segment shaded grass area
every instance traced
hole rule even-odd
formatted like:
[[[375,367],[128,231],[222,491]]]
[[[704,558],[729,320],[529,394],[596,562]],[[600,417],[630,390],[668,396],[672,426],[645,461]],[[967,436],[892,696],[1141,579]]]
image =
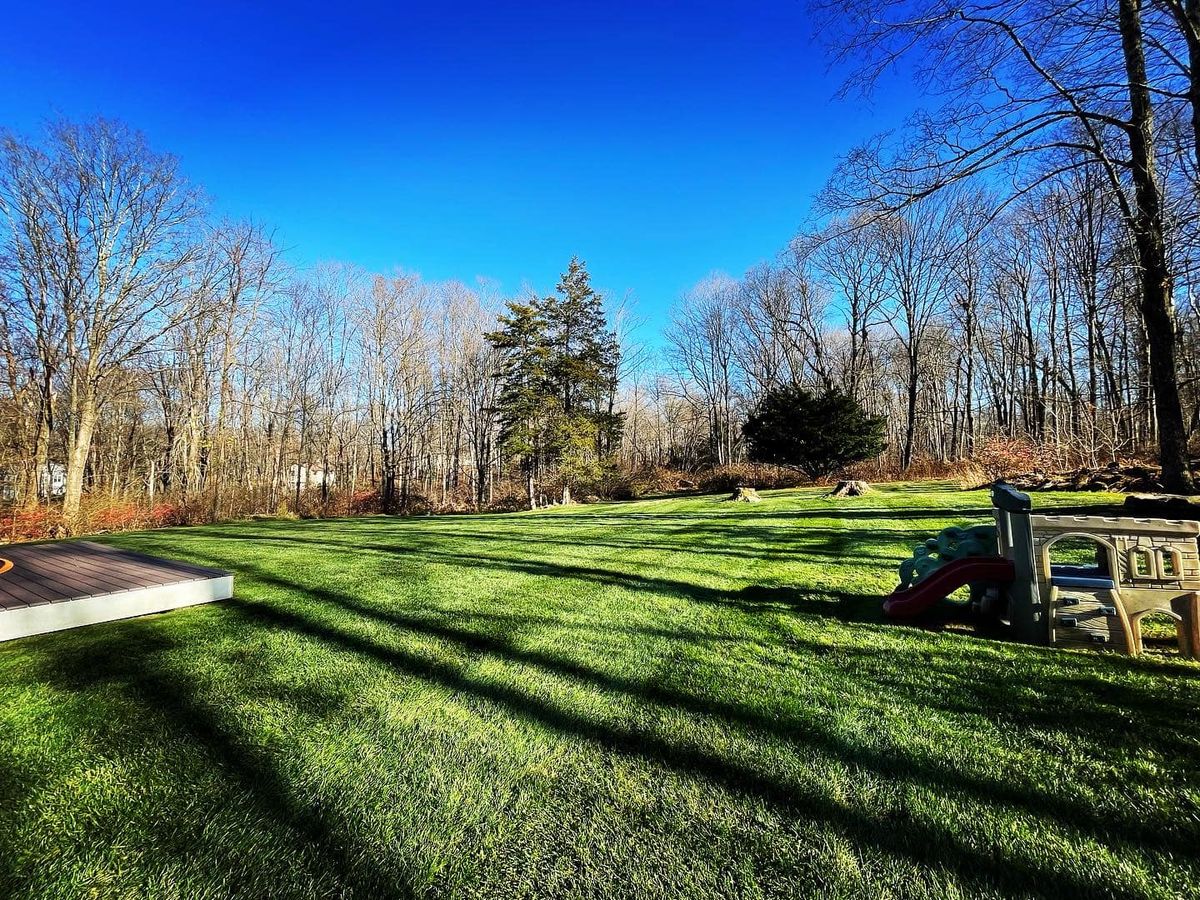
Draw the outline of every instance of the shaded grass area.
[[[946,525],[987,517],[987,496],[938,485],[905,485],[831,503],[812,490],[768,492],[757,506],[695,497],[498,516],[253,523],[118,536],[112,543],[237,571],[234,601],[0,646],[0,896],[305,897],[788,897],[815,893],[844,896],[1191,896],[1200,882],[1200,665],[1048,650],[884,624],[877,610],[910,546]],[[1106,502],[1104,495],[1037,495],[1038,507]]]

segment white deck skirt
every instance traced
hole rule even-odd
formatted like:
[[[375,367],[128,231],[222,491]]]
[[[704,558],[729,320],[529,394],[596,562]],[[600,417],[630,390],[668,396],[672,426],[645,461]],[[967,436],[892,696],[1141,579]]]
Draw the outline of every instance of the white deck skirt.
[[[176,582],[60,601],[19,609],[10,609],[0,612],[0,642],[8,640],[166,611],[231,598],[233,590],[233,574],[227,574],[216,577]]]

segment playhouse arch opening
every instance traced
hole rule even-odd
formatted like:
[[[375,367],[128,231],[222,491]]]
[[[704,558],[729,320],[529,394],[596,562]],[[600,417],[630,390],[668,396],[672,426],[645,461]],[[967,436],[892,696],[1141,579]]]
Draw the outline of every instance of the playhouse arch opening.
[[[1048,582],[1063,581],[1067,579],[1083,579],[1108,582],[1110,586],[1120,580],[1119,557],[1115,546],[1105,538],[1095,534],[1071,531],[1053,536],[1043,544],[1041,555],[1041,574]]]
[[[1188,648],[1184,627],[1184,617],[1175,611],[1160,607],[1141,611],[1129,617],[1135,645],[1133,651],[1137,654],[1148,649],[1158,651],[1176,651],[1181,655],[1185,655]]]

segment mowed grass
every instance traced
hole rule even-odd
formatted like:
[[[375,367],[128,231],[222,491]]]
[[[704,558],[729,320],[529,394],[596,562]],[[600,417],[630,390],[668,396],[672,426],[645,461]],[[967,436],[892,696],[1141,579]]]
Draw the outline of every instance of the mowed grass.
[[[235,524],[110,537],[110,543],[236,571],[233,601],[0,645],[0,897],[717,897],[1196,896],[1200,879],[1200,666],[1171,660],[1056,651],[883,623],[877,599],[895,584],[895,567],[917,541],[949,524],[987,520],[988,497],[937,485],[886,486],[867,497],[827,502],[814,490],[765,492],[761,505],[723,503],[710,497],[577,507],[529,514]],[[1103,495],[1037,495],[1037,507],[1111,501]]]

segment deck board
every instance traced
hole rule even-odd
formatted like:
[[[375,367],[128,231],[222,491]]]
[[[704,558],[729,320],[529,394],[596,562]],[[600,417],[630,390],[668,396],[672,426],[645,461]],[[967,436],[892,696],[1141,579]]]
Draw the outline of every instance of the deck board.
[[[0,574],[0,640],[118,619],[226,598],[232,595],[232,575],[228,572],[118,549],[86,541],[0,546],[0,558],[12,561],[12,568]]]
[[[35,544],[0,547],[0,556],[13,561],[13,569],[0,576],[0,585],[43,597],[51,602],[142,587],[168,584],[229,574],[224,572],[111,548],[85,541],[73,541],[53,544]]]
[[[38,564],[43,567],[53,567],[53,571],[61,571],[66,564],[86,579],[90,586],[88,593],[94,593],[99,589],[127,589],[134,587],[168,583],[169,579],[161,572],[157,572],[141,567],[132,567],[127,561],[120,558],[106,558],[91,554],[73,553],[66,563],[55,554],[47,554],[45,558],[38,558]]]

